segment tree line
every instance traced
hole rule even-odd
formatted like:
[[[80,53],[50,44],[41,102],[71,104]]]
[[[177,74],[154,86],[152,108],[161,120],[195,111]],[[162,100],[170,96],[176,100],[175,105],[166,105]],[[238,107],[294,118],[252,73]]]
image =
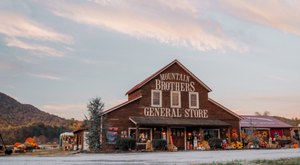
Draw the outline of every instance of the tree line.
[[[70,129],[65,127],[66,126],[53,126],[45,125],[42,123],[37,123],[29,126],[25,126],[17,128],[13,128],[4,130],[0,130],[6,144],[13,144],[17,142],[23,142],[29,137],[34,137],[38,143],[39,144],[53,143],[58,142],[59,135],[63,132],[70,131]]]

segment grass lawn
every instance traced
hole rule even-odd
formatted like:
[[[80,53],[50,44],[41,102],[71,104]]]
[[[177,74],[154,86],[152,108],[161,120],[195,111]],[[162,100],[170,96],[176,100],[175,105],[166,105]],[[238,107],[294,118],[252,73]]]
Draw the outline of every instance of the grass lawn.
[[[223,163],[213,163],[209,165],[300,165],[300,157],[298,158],[289,158],[274,160],[259,160],[249,161],[237,160],[229,162]]]
[[[274,164],[279,165],[299,165],[300,163],[300,157],[298,158],[288,158],[284,159],[272,160],[257,160],[252,162],[254,163],[262,165],[276,165]]]

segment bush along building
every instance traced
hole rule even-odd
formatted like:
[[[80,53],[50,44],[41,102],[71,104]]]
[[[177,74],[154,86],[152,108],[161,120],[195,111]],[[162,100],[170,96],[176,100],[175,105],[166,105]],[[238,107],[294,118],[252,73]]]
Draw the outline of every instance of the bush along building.
[[[205,149],[210,139],[216,139],[223,143],[229,143],[239,140],[240,130],[240,124],[241,117],[215,101],[209,98],[208,94],[212,90],[177,60],[175,60],[132,88],[126,93],[128,96],[128,101],[110,109],[106,110],[102,113],[101,136],[102,149],[107,150],[116,149],[116,145],[117,139],[128,138],[135,139],[137,148],[142,149],[146,149],[146,143],[150,141],[154,142],[163,141],[170,145],[171,144],[179,150],[186,150]]]

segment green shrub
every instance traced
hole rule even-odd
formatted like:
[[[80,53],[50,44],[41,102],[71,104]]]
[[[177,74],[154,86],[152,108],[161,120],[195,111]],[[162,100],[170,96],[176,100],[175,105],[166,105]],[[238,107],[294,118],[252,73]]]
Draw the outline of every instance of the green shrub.
[[[116,148],[124,151],[128,151],[130,149],[135,149],[136,145],[136,140],[132,138],[119,138],[118,140],[117,138],[116,144]]]
[[[166,140],[162,139],[154,139],[153,138],[152,143],[154,150],[166,150],[167,142]]]
[[[211,137],[208,141],[209,145],[211,149],[218,149],[222,148],[222,140],[218,138],[214,137],[212,139]]]

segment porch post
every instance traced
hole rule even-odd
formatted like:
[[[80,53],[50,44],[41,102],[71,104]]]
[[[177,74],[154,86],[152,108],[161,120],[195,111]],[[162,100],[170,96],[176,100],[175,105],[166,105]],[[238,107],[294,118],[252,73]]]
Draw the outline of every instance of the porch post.
[[[167,144],[168,146],[170,142],[171,130],[169,125],[167,128]]]
[[[139,125],[136,125],[136,142],[138,142],[139,138]]]
[[[231,137],[230,128],[227,129],[228,137],[228,143],[231,144]]]
[[[187,135],[186,128],[188,127],[184,127],[184,150],[187,150],[187,145],[186,147],[187,141],[186,133]]]

